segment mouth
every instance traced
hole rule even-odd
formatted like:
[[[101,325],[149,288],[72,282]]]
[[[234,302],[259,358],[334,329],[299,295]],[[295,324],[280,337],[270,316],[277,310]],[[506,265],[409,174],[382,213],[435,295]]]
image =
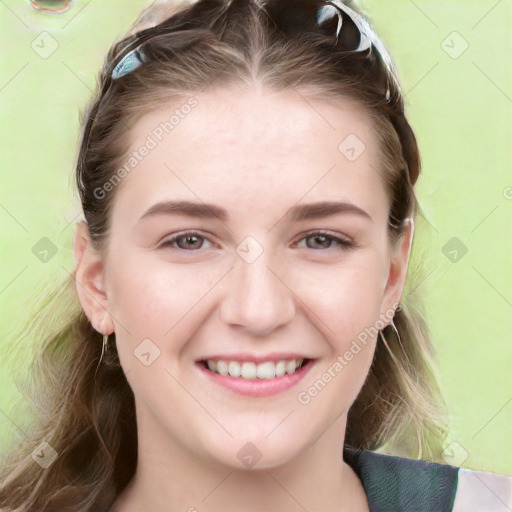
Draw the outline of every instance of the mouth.
[[[266,397],[283,392],[291,388],[301,381],[313,366],[316,359],[300,358],[296,357],[270,360],[246,360],[242,358],[237,360],[226,358],[205,359],[196,362],[196,365],[209,381],[238,394],[255,397]]]
[[[310,361],[309,359],[284,359],[276,361],[265,361],[258,363],[251,361],[217,360],[209,359],[200,361],[204,368],[214,373],[224,376],[235,378],[251,380],[258,379],[271,379],[283,377],[286,375],[292,375]]]

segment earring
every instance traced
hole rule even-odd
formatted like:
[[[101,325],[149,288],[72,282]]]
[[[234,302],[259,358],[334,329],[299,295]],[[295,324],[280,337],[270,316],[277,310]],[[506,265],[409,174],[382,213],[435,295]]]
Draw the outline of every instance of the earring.
[[[407,353],[402,343],[400,335],[393,321],[393,319],[391,319],[391,321],[389,325],[392,327],[395,332],[399,344],[405,356],[408,358]],[[394,358],[394,356],[391,351],[389,347],[385,338],[382,330],[379,330],[379,333],[382,340],[388,351],[389,351],[393,358]]]
[[[391,319],[390,325],[391,325],[395,332],[399,343],[403,351],[405,352],[399,333],[393,321],[393,319]]]
[[[108,348],[108,334],[104,334],[103,337],[102,350],[99,362],[99,365],[103,359],[103,357]]]

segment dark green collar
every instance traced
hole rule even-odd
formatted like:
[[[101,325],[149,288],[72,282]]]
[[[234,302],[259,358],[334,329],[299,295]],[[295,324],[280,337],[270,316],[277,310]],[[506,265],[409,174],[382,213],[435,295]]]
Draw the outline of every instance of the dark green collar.
[[[345,445],[343,454],[345,462],[351,466],[357,474],[362,482],[366,493],[371,512],[452,512],[458,481],[458,467],[447,465],[383,454],[366,450],[357,450]]]

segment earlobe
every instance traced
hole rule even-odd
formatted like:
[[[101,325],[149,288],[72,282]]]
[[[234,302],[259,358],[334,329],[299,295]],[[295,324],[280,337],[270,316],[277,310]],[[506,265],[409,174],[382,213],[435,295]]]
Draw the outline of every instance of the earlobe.
[[[76,267],[74,275],[77,293],[84,312],[95,329],[104,334],[110,334],[113,330],[113,323],[108,310],[108,299],[106,291],[105,282],[104,263],[99,252],[93,247],[91,242],[87,223],[82,221],[77,224],[73,240],[73,249]]]

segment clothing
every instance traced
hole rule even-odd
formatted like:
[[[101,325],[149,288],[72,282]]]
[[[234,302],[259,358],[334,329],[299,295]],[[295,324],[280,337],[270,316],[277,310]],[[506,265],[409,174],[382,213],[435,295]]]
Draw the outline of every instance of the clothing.
[[[452,512],[457,488],[459,467],[406,458],[364,450],[357,450],[345,445],[343,454],[345,462],[350,465],[359,477],[364,487],[371,512]]]

